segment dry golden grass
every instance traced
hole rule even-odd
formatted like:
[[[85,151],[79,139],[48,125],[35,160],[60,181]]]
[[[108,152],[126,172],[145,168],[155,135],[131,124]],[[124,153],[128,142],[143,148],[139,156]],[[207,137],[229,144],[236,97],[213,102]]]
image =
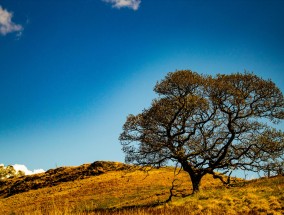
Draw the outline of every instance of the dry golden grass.
[[[129,171],[125,169],[115,171],[110,169],[103,174],[81,178],[75,180],[57,184],[56,186],[46,187],[17,194],[4,198],[0,198],[0,214],[39,214],[61,215],[66,214],[94,214],[103,215],[108,214],[123,215],[136,214],[140,215],[151,214],[176,214],[180,215],[187,214],[284,214],[284,177],[278,177],[245,182],[239,182],[236,187],[225,188],[219,181],[207,175],[202,181],[201,192],[193,196],[181,197],[191,193],[191,186],[188,175],[183,171],[177,176],[178,180],[176,183],[181,185],[177,187],[179,196],[173,198],[171,203],[159,205],[159,203],[164,202],[169,196],[169,191],[174,177],[173,168],[169,168],[154,169],[147,173],[137,170]],[[155,205],[154,207],[147,207]]]

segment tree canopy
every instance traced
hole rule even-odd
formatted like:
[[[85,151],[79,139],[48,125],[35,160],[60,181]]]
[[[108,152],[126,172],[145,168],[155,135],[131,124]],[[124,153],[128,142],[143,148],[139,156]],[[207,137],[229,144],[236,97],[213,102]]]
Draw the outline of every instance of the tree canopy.
[[[178,163],[190,176],[194,192],[198,192],[201,179],[205,174],[211,174],[217,177],[216,171],[222,170],[227,171],[240,169],[254,171],[264,170],[269,165],[283,163],[284,133],[271,126],[280,122],[284,117],[284,104],[283,95],[279,88],[270,80],[265,80],[252,73],[219,74],[214,76],[200,74],[187,70],[183,70],[170,73],[162,80],[156,84],[154,90],[158,95],[149,108],[143,110],[140,114],[128,116],[120,136],[121,144],[126,155],[125,162],[141,165],[150,165],[159,167],[167,164],[169,160]]]

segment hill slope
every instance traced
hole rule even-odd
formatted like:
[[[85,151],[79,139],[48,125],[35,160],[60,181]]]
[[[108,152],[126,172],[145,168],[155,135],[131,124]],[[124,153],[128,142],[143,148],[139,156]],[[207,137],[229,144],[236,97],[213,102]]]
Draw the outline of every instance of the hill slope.
[[[51,169],[44,173],[23,176],[19,178],[16,177],[5,180],[0,181],[0,197],[8,197],[13,195],[31,190],[36,190],[42,188],[48,187],[52,187],[60,184],[66,182],[83,179],[92,176],[96,176],[110,171],[114,171],[129,170],[132,166],[117,162],[113,162],[97,161],[91,164],[84,164],[80,166],[76,167],[60,167],[55,169]]]
[[[154,169],[147,173],[134,168],[125,164],[114,162],[104,162],[101,161],[90,164],[85,164],[78,167],[63,167],[47,171],[46,173],[32,176],[28,176],[6,180],[1,182],[0,187],[0,214],[110,214],[211,214],[280,214],[284,213],[284,176],[245,182],[239,182],[236,187],[226,188],[218,181],[209,176],[203,179],[201,187],[202,191],[196,195],[183,198],[179,197],[175,197],[171,203],[149,208],[144,206],[156,205],[168,199],[174,176],[173,171],[174,169],[170,167],[158,169]],[[191,186],[188,176],[185,172],[181,172],[177,177],[175,192],[180,196],[185,196],[191,193]],[[116,210],[120,208],[124,209],[121,212]]]

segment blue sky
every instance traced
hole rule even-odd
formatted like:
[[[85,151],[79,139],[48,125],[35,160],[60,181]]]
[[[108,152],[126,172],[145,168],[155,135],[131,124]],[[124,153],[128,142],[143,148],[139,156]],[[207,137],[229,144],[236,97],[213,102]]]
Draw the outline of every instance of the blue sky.
[[[189,69],[206,74],[242,72],[246,69],[266,79],[271,78],[284,92],[284,0],[240,0],[236,1],[214,0],[72,0],[0,0],[0,162],[6,165],[18,163],[23,164],[32,169],[42,168],[46,170],[58,166],[74,165],[101,160],[125,161],[118,138],[128,114],[134,114],[149,106],[151,101],[155,96],[152,90],[156,82],[161,79],[169,72],[181,69]]]

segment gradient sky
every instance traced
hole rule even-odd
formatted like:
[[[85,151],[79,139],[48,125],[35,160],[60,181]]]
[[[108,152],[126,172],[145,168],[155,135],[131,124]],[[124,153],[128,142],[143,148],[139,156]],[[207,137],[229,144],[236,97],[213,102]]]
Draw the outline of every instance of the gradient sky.
[[[271,78],[284,93],[284,4],[283,0],[170,0],[41,0],[0,0],[0,163],[9,164],[25,164],[30,169],[42,168],[46,170],[57,166],[78,165],[99,160],[125,161],[118,138],[127,115],[131,113],[136,114],[148,107],[155,96],[152,90],[156,82],[161,79],[169,72],[181,69],[187,69],[206,74],[228,73],[250,71],[266,79]],[[10,15],[11,20],[6,18]]]

